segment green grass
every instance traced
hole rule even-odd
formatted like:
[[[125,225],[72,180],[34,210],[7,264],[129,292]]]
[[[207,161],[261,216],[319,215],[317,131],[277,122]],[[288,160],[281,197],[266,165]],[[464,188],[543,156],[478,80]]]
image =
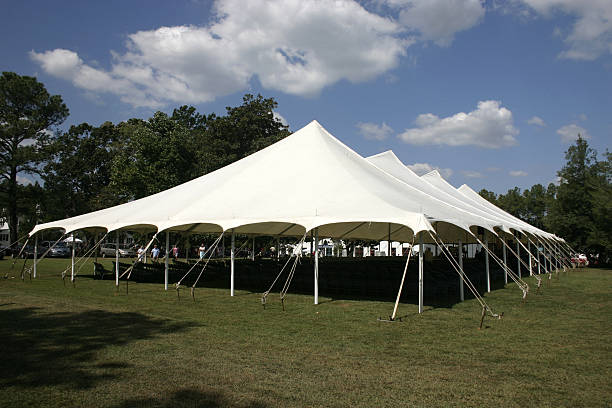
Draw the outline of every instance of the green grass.
[[[521,291],[511,284],[484,297],[494,310],[506,313],[502,320],[486,319],[484,330],[478,330],[480,308],[474,299],[446,308],[429,307],[419,316],[414,304],[400,304],[401,323],[377,322],[377,317],[391,314],[393,303],[323,298],[319,306],[312,305],[312,296],[289,295],[283,313],[277,294],[270,295],[265,311],[261,306],[258,294],[238,290],[232,299],[226,289],[198,288],[195,304],[186,290],[178,301],[175,290],[164,292],[163,285],[130,283],[128,296],[123,281],[117,293],[113,281],[95,281],[85,276],[77,279],[76,286],[64,284],[59,276],[70,260],[45,260],[40,263],[38,279],[20,281],[21,260],[6,280],[0,281],[0,333],[2,344],[0,399],[1,407],[35,406],[40,407],[129,407],[140,406],[269,407],[318,406],[501,407],[603,407],[612,405],[612,275],[611,270],[580,269],[545,282],[541,295],[530,294],[524,306],[520,303]],[[10,269],[12,260],[0,261],[0,276]]]

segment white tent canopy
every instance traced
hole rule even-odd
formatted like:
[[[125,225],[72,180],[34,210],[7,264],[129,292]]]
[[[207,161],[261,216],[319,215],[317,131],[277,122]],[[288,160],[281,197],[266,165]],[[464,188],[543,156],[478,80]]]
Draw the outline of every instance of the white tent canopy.
[[[69,232],[81,229],[166,231],[182,231],[218,233],[232,229],[236,233],[257,235],[298,236],[318,227],[322,236],[345,238],[410,240],[418,231],[433,230],[431,222],[437,222],[438,234],[453,238],[475,226],[494,231],[495,226],[505,230],[519,226],[513,221],[501,222],[499,217],[474,205],[467,205],[464,197],[451,186],[453,194],[423,181],[403,165],[391,152],[365,160],[330,134],[317,121],[313,122],[277,143],[223,168],[154,195],[113,207],[59,221],[37,225],[30,234],[53,228]],[[317,174],[333,175],[329,177],[318,178]]]
[[[498,228],[509,233],[511,228],[519,228],[516,223],[507,221],[502,219],[488,211],[484,211],[470,204],[451,186],[447,185],[452,191],[446,189],[442,189],[432,184],[425,179],[420,177],[401,162],[391,150],[372,156],[366,159],[388,173],[400,179],[406,183],[458,209],[468,213],[475,217],[479,217],[486,222],[476,224],[483,227],[496,234],[494,228]],[[462,242],[469,242],[469,237],[466,237]],[[443,179],[442,182],[447,184]]]
[[[460,193],[435,173],[420,178],[410,171],[391,152],[366,160],[330,134],[315,120],[281,141],[218,170],[156,194],[120,205],[58,221],[37,225],[29,235],[48,229],[61,229],[65,234],[79,230],[114,231],[124,230],[166,232],[166,246],[170,245],[168,232],[217,233],[232,231],[231,293],[234,294],[233,234],[285,236],[301,237],[311,230],[317,236],[347,239],[361,239],[411,242],[420,232],[431,231],[448,240],[468,242],[475,234],[474,228],[481,227],[494,233],[496,228],[508,232],[513,228],[538,233],[536,229],[474,201]],[[419,312],[423,304],[423,264],[419,258]],[[315,255],[315,303],[318,303],[318,263]],[[119,266],[116,262],[116,285],[119,280]],[[166,290],[168,283],[168,268],[166,259]],[[424,242],[425,234],[420,234],[420,243]]]
[[[46,229],[62,229],[66,233],[80,229],[174,231],[206,232],[215,233],[232,230],[237,233],[285,236],[299,236],[318,226],[322,236],[353,238],[378,239],[387,236],[389,224],[393,232],[393,239],[406,241],[412,239],[414,233],[432,228],[423,210],[427,196],[421,192],[413,196],[404,193],[405,185],[366,161],[331,135],[318,122],[314,121],[305,127],[271,146],[223,168],[157,194],[117,206],[67,219],[39,225],[30,234]],[[316,174],[332,174],[333,177],[318,178]],[[457,216],[457,223],[463,226],[462,221]]]

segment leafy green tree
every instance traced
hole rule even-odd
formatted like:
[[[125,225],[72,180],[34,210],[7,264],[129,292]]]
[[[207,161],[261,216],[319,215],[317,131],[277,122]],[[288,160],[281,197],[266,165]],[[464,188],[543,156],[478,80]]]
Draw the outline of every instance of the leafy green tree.
[[[117,147],[112,163],[111,186],[116,192],[120,201],[127,201],[143,197],[169,188],[189,180],[193,174],[193,168],[196,158],[189,130],[181,123],[174,120],[163,112],[157,112],[147,121],[132,119],[118,125],[121,143]]]
[[[612,154],[608,150],[605,155],[606,160],[598,162],[596,166],[596,174],[590,182],[591,186],[592,219],[593,219],[586,243],[595,253],[600,253],[604,259],[612,255]]]
[[[207,120],[207,129],[199,149],[199,162],[202,166],[200,170],[201,175],[213,171],[249,155],[282,139],[290,134],[288,127],[284,125],[274,117],[273,112],[278,103],[272,98],[264,98],[260,95],[255,96],[248,94],[243,97],[243,104],[237,107],[227,107],[227,116],[209,116]]]
[[[540,184],[535,184],[529,189],[524,190],[522,195],[523,201],[522,207],[524,211],[522,215],[524,220],[534,226],[540,228],[544,228],[544,218],[547,212],[547,192],[545,187]]]
[[[516,188],[511,189],[505,194],[501,194],[498,196],[497,203],[498,206],[511,214],[521,219],[525,220],[525,201],[521,193],[521,191],[518,187],[514,187]]]
[[[136,199],[161,191],[220,168],[257,151],[289,135],[288,129],[273,117],[273,110],[277,105],[273,98],[266,99],[261,96],[245,95],[242,105],[237,107],[227,107],[227,116],[219,116],[212,114],[206,117],[196,112],[195,108],[186,106],[175,109],[171,117],[161,112],[156,113],[147,121],[132,119],[118,125],[120,142],[113,161],[111,179],[111,185],[116,191],[121,201]]]
[[[113,152],[113,144],[116,144],[118,134],[113,123],[107,122],[97,128],[85,123],[70,128],[68,132],[62,133],[50,147],[52,158],[45,166],[43,176],[47,198],[44,213],[46,219],[59,219],[92,211],[116,204],[115,194],[109,194],[108,185],[110,181]]]
[[[598,168],[595,150],[589,147],[587,141],[579,136],[575,145],[569,147],[565,154],[566,164],[558,173],[560,184],[557,189],[556,198],[553,202],[549,212],[548,223],[552,231],[568,240],[575,248],[584,250],[587,246],[589,233],[594,230],[595,226],[593,222],[593,197]]]
[[[53,128],[63,122],[70,112],[59,95],[50,95],[42,84],[33,77],[21,76],[11,72],[4,72],[0,78],[0,178],[7,182],[2,184],[5,189],[6,196],[7,216],[10,229],[10,241],[15,242],[18,236],[18,202],[20,198],[21,191],[18,187],[18,181],[17,176],[21,173],[39,173],[39,165],[46,157],[46,147],[54,137]]]
[[[485,189],[481,189],[478,194],[482,197],[486,199],[493,204],[497,205],[497,196],[495,192],[489,191]]]

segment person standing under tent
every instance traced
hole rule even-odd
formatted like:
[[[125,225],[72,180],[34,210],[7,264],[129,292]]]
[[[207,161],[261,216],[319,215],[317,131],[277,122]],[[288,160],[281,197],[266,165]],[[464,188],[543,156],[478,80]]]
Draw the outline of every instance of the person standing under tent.
[[[174,245],[172,249],[172,255],[175,260],[179,259],[178,258],[179,250],[177,246],[178,245]]]
[[[154,247],[151,251],[152,262],[158,262],[159,258],[160,250],[157,245],[154,245]]]
[[[202,243],[199,248],[199,258],[202,259],[204,258],[206,250],[205,244],[203,243]]]
[[[140,245],[137,251],[137,261],[139,262],[143,262],[145,253],[145,251],[142,245]]]

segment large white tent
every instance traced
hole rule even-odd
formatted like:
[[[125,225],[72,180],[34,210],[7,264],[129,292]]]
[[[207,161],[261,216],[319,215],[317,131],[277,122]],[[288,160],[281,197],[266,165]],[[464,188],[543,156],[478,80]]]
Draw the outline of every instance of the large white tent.
[[[109,232],[125,230],[165,232],[168,246],[168,232],[222,233],[295,237],[302,237],[311,230],[318,236],[351,239],[393,240],[411,242],[419,232],[422,241],[428,230],[451,240],[463,237],[468,240],[478,226],[492,232],[499,229],[519,228],[517,224],[468,205],[450,194],[445,194],[409,174],[391,171],[378,163],[367,161],[330,134],[315,120],[308,125],[282,140],[258,152],[218,170],[157,194],[110,208],[58,221],[37,225],[29,235],[48,229],[61,229],[66,234],[79,230],[92,230]],[[317,303],[317,263],[315,258],[315,303]],[[231,293],[235,292],[232,279]]]

